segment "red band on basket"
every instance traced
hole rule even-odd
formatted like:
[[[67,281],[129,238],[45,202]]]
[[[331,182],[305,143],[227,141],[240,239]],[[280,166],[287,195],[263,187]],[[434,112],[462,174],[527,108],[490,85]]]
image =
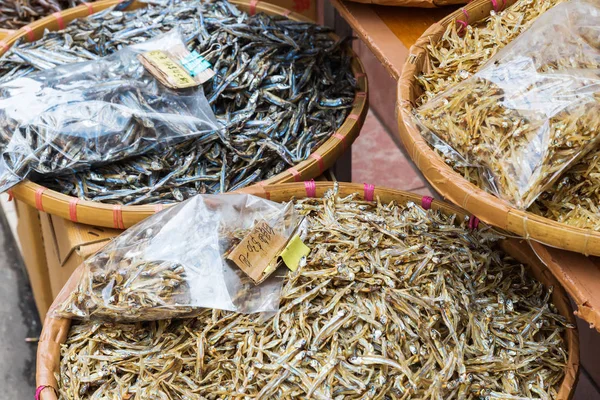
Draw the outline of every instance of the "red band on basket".
[[[497,0],[490,0],[493,6],[494,11],[498,12],[496,11],[498,11],[498,7]]]
[[[341,134],[336,132],[331,136],[334,137],[340,140],[341,141],[343,150],[346,150],[346,138],[345,136]]]
[[[35,193],[35,200],[36,208],[41,211],[44,212],[44,210],[42,200],[42,196],[44,191],[48,189],[44,187],[41,187],[37,189]]]
[[[77,215],[77,205],[79,201],[79,199],[78,198],[74,198],[69,201],[69,214],[70,220],[74,222],[78,222]]]
[[[88,10],[88,14],[91,15],[94,13],[93,6],[92,4],[86,2],[82,2],[82,4],[86,6]]]
[[[461,9],[462,12],[465,16],[467,20],[467,24],[469,19],[470,19],[469,14],[467,10],[463,8],[464,9]]]
[[[421,203],[423,209],[429,210],[431,207],[432,203],[434,199],[432,197],[428,196],[423,196],[422,199]]]
[[[357,92],[356,95],[357,98],[366,98],[366,92]]]
[[[351,113],[353,114],[348,115],[347,119],[351,119],[357,121],[359,119],[359,115],[357,114]]]
[[[163,210],[164,209],[164,205],[160,204],[156,204],[154,208],[156,214],[157,213]]]
[[[28,26],[27,25],[22,28],[26,33],[27,37],[27,38],[29,42],[33,42],[35,39],[33,30]]]
[[[65,23],[62,15],[61,12],[56,12],[52,14],[55,18],[57,21],[59,29],[61,30],[65,29]]]
[[[319,167],[320,174],[324,172],[324,163],[323,159],[320,155],[316,153],[312,153],[309,157],[314,159],[317,160]]]
[[[113,208],[113,224],[114,228],[121,229],[125,229],[123,219],[122,213],[122,209],[121,205],[114,205]]]
[[[8,51],[10,47],[9,46],[6,42],[2,41],[0,41],[0,49],[2,49],[4,51]]]
[[[306,191],[307,197],[312,197],[310,198],[316,197],[316,184],[314,180],[309,180],[311,181],[305,181],[304,183]]]
[[[361,72],[357,73],[354,74],[356,75],[354,75],[356,79],[358,79],[366,76],[366,74]]]
[[[469,220],[469,224],[468,225],[471,230],[473,230],[477,229],[480,221],[477,217],[473,216],[471,216]]]
[[[364,199],[367,201],[373,201],[374,195],[375,186],[371,184],[366,184],[365,182],[364,187]]]
[[[37,387],[35,393],[35,400],[40,400],[40,398],[42,391],[48,388],[52,389],[56,395],[57,392],[55,388],[51,386],[47,385],[41,385]]]
[[[256,11],[256,7],[258,3],[261,0],[250,0],[249,7],[250,7],[249,12],[249,13],[251,16],[255,15]]]
[[[458,31],[460,32],[468,26],[468,23],[462,20],[457,20],[455,21],[461,25],[461,26]]]
[[[299,182],[301,179],[301,175],[296,169],[292,167],[287,170],[293,175],[294,179],[295,182]]]
[[[291,10],[287,9],[285,9],[282,14],[283,16],[288,17],[292,12]]]

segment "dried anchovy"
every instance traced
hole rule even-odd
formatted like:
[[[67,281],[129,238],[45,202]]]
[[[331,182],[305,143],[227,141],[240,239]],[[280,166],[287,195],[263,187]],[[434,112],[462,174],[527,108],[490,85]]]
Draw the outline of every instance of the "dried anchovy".
[[[286,278],[280,311],[274,316],[239,314],[206,309],[198,318],[127,324],[90,322],[73,325],[61,352],[59,383],[60,399],[99,398],[215,399],[220,398],[267,399],[292,398],[339,399],[380,398],[555,399],[568,357],[563,335],[569,326],[550,301],[551,291],[527,276],[525,268],[495,248],[497,236],[489,231],[467,231],[466,222],[410,203],[405,206],[357,201],[355,196],[340,198],[330,192],[325,199],[300,200],[296,207],[309,218],[308,242],[312,249],[306,263]]]
[[[82,0],[4,0],[0,2],[0,28],[14,29],[18,29],[27,24],[37,19],[45,16],[51,13],[60,11],[64,9],[74,7],[82,3]]]
[[[518,0],[506,9],[497,13],[492,11],[489,16],[476,25],[470,25],[465,29],[455,24],[450,24],[439,41],[427,46],[428,64],[432,69],[428,71],[424,71],[417,76],[417,81],[424,94],[417,99],[417,105],[424,104],[439,94],[457,83],[467,79],[500,50],[531,26],[536,19],[549,9],[566,0]]]
[[[125,45],[141,42],[158,33],[178,26],[182,28],[191,48],[196,50],[212,64],[217,75],[203,87],[218,120],[227,128],[227,134],[216,137],[209,141],[190,141],[162,153],[152,153],[81,173],[55,178],[33,178],[36,182],[58,191],[84,199],[119,204],[144,204],[180,201],[199,193],[214,193],[230,191],[267,179],[304,160],[342,125],[354,100],[356,80],[351,71],[351,57],[345,41],[332,39],[329,29],[308,23],[260,14],[249,16],[225,1],[206,2],[174,0],[166,7],[149,7],[131,12],[109,10],[85,19],[76,20],[63,31],[47,33],[40,41],[16,46],[0,59],[0,77],[7,80],[56,65],[106,55]]]
[[[530,26],[545,11],[566,0],[519,0],[502,12],[493,13],[480,24],[468,27],[465,31],[452,25],[448,27],[440,41],[427,47],[429,63],[433,68],[417,76],[417,80],[424,93],[416,102],[420,105],[426,103],[440,93],[458,83],[467,79],[502,48]],[[553,186],[546,191],[529,207],[528,211],[572,226],[600,231],[600,168],[597,151],[591,151],[588,155],[568,170],[564,174]],[[472,183],[482,188],[486,188],[480,169],[465,166],[439,153],[452,168]]]

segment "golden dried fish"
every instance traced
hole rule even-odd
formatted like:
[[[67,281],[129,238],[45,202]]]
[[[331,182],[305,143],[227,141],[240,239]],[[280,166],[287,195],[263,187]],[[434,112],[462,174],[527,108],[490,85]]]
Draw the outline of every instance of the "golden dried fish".
[[[307,217],[307,242],[312,250],[305,263],[287,276],[279,312],[275,315],[249,315],[205,309],[197,318],[126,324],[91,322],[74,324],[62,349],[58,379],[60,399],[283,399],[329,399],[506,398],[555,398],[563,376],[568,353],[562,336],[569,326],[550,301],[551,290],[528,277],[522,266],[496,248],[497,235],[491,230],[468,231],[466,221],[409,203],[405,205],[362,202],[353,195],[341,199],[331,191],[322,199],[298,200],[296,208]]]

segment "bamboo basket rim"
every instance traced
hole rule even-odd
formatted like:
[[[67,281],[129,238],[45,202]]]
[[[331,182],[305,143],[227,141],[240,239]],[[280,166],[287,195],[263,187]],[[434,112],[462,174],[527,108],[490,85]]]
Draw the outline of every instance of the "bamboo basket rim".
[[[370,4],[386,6],[404,7],[427,8],[436,8],[455,5],[454,6],[468,3],[468,0],[348,0],[355,3]]]
[[[505,201],[483,190],[465,179],[444,162],[442,158],[429,146],[412,120],[411,116],[415,106],[414,102],[417,88],[416,76],[426,65],[427,46],[439,40],[446,27],[453,23],[465,27],[486,17],[492,11],[512,5],[517,0],[502,0],[502,6],[497,0],[475,0],[430,27],[411,48],[398,83],[398,90],[396,110],[400,137],[415,164],[434,188],[446,199],[477,215],[483,221],[521,236],[550,246],[585,254],[600,256],[600,233],[593,230],[575,227],[529,212],[512,207]]]
[[[252,194],[275,201],[287,201],[293,198],[320,197],[331,188],[338,187],[341,197],[357,192],[360,198],[373,201],[407,203],[411,201],[431,209],[457,215],[463,218],[470,217],[465,211],[451,204],[435,200],[430,197],[393,189],[381,188],[366,184],[362,185],[350,183],[322,182],[309,181],[302,183],[288,183],[254,188]],[[560,312],[575,328],[566,330],[564,338],[568,349],[568,360],[565,369],[565,377],[560,387],[557,400],[568,400],[572,398],[578,377],[579,369],[579,339],[572,308],[564,289],[546,267],[524,241],[513,239],[505,239],[503,249],[521,262],[527,265],[529,273],[546,286],[553,285],[552,301]],[[39,400],[57,400],[54,390],[49,389],[57,386],[53,373],[58,367],[60,359],[60,344],[66,340],[70,324],[69,319],[56,319],[48,316],[45,321],[39,343],[37,356],[36,381],[37,390],[41,391]],[[76,283],[72,276],[66,285],[73,287]]]
[[[111,228],[125,229],[169,205],[155,205],[121,206],[80,199],[44,187],[29,180],[25,180],[8,191],[10,198],[14,197],[41,211],[80,223]],[[266,185],[307,180],[319,176],[332,166],[335,162],[351,145],[358,136],[364,122],[368,109],[368,82],[364,67],[354,50],[349,46],[352,59],[352,70],[357,80],[358,85],[353,106],[340,128],[335,132],[305,160],[270,178],[252,185]],[[88,16],[112,6],[122,3],[124,0],[101,0],[93,3],[88,3],[47,16],[20,29],[0,40],[0,57],[18,40],[23,39],[30,41],[40,39],[45,29],[56,30],[77,18]],[[263,1],[249,0],[228,0],[251,15],[257,12],[264,12],[271,15],[281,15],[297,21],[312,22],[309,18],[284,8]],[[138,7],[142,4],[135,0],[131,7]]]

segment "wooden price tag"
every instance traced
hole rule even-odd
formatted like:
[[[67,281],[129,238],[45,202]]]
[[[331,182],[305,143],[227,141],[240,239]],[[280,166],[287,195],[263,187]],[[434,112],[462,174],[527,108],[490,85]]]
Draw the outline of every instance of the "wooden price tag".
[[[265,280],[276,268],[270,268],[267,274],[265,271],[274,262],[281,251],[286,244],[288,239],[275,231],[265,220],[260,220],[244,238],[232,251],[226,258],[231,260],[257,284]]]

